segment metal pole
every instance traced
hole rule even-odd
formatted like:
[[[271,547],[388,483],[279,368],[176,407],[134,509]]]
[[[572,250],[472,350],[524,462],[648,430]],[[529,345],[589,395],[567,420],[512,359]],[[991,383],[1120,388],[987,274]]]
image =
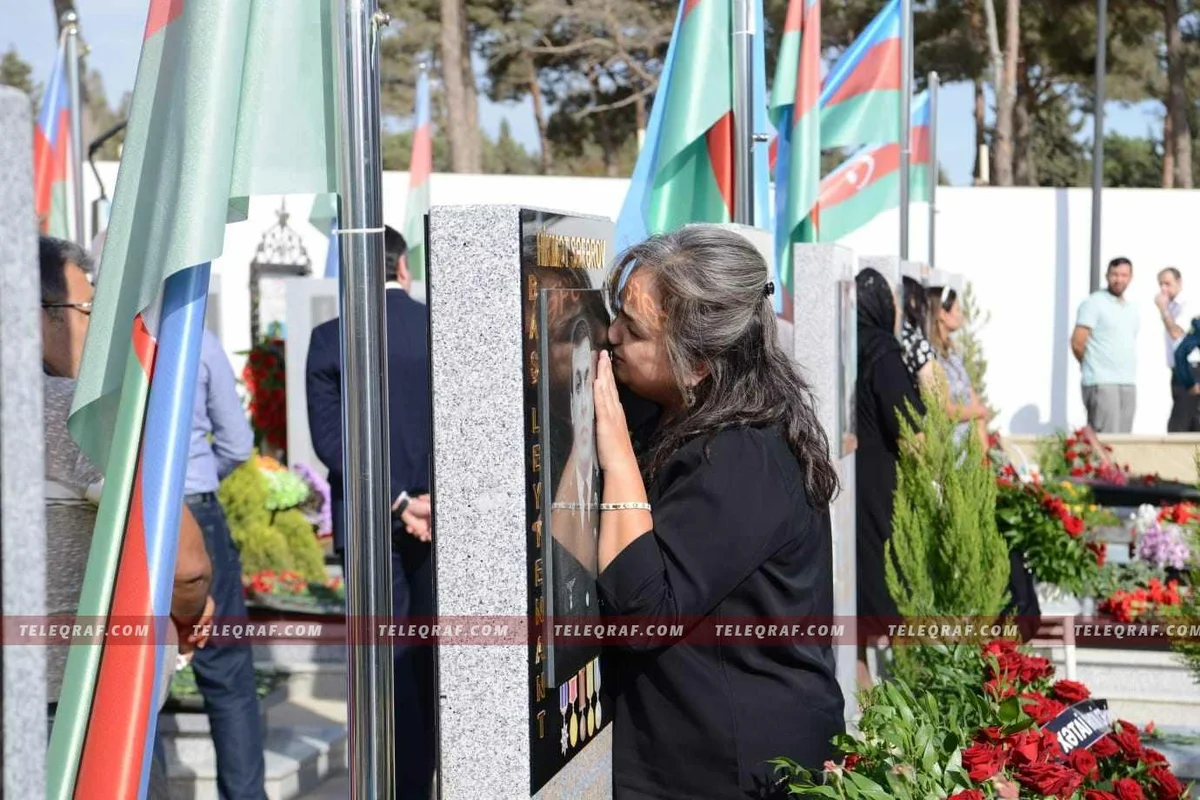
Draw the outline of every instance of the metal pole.
[[[930,118],[929,145],[930,149],[928,260],[930,268],[935,267],[936,241],[937,192],[939,173],[938,135],[938,101],[940,86],[940,78],[937,72],[930,72],[928,79],[929,88]]]
[[[754,194],[752,156],[753,136],[753,40],[755,33],[754,5],[752,0],[732,0],[733,6],[733,153],[734,175],[734,222],[752,226],[754,222]]]
[[[911,115],[913,60],[913,19],[912,0],[902,0],[901,9],[902,42],[900,132],[900,258],[906,261],[909,257],[909,224],[911,184],[910,166],[911,156]]]
[[[1101,270],[1101,242],[1102,196],[1104,169],[1104,107],[1106,99],[1106,64],[1107,0],[1098,0],[1097,17],[1097,52],[1095,66],[1095,93],[1092,190],[1091,251],[1090,291],[1099,291]]]
[[[73,224],[75,242],[85,248],[89,245],[85,240],[85,226],[83,180],[83,159],[84,145],[82,131],[82,122],[78,17],[74,10],[68,10],[62,16],[62,22],[66,38],[66,55],[71,125],[70,140],[71,171],[73,187],[71,200],[74,217]]]
[[[339,234],[343,267],[340,272],[343,421],[343,465],[345,478],[347,632],[349,639],[348,705],[350,796],[356,799],[392,800],[395,790],[393,710],[394,697],[392,648],[373,637],[373,623],[389,618],[392,610],[391,543],[386,346],[378,37],[377,26],[387,22],[378,12],[378,0],[337,0],[335,20],[338,110],[342,134],[339,144],[338,185],[341,201]]]

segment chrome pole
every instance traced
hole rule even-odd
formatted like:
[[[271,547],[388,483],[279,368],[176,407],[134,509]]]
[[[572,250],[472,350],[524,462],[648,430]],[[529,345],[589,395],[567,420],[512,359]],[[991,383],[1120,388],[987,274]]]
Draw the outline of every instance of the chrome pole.
[[[913,17],[912,0],[902,0],[901,9],[901,37],[902,53],[901,76],[900,144],[900,259],[905,260],[909,259],[909,227],[911,183],[910,167],[911,157],[911,119],[913,56]]]
[[[66,56],[71,126],[70,135],[70,148],[72,187],[73,230],[76,243],[85,248],[90,247],[85,238],[84,195],[83,186],[83,157],[84,145],[82,131],[82,120],[78,16],[74,10],[67,10],[62,16],[62,23],[66,38]]]
[[[750,0],[733,0],[733,83],[732,88],[733,132],[734,198],[734,221],[746,225],[754,225],[754,195],[752,153],[754,128],[753,89],[753,42],[755,31],[754,3]]]
[[[1097,51],[1095,67],[1095,98],[1092,167],[1092,193],[1090,289],[1093,293],[1100,289],[1101,258],[1102,195],[1104,171],[1104,107],[1106,100],[1106,62],[1107,0],[1098,0],[1097,13]]]
[[[937,72],[931,72],[928,76],[930,112],[930,123],[929,144],[930,148],[929,203],[928,263],[930,267],[935,267],[936,243],[936,224],[937,206],[936,197],[939,174],[938,139],[938,99],[940,87],[940,78]]]
[[[387,384],[379,76],[378,26],[387,22],[378,12],[378,0],[337,0],[334,24],[339,78],[336,85],[340,127],[338,185],[341,202],[339,231],[343,267],[340,276],[343,420],[343,465],[345,478],[347,597],[349,754],[351,797],[356,799],[391,800],[395,791],[393,710],[394,698],[392,648],[374,636],[374,624],[391,617],[392,597]]]

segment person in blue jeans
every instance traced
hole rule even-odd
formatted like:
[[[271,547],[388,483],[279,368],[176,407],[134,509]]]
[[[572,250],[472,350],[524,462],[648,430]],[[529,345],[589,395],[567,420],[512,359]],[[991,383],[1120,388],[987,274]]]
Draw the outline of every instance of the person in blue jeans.
[[[216,494],[220,481],[252,455],[253,436],[238,396],[232,368],[217,338],[205,329],[198,368],[186,485],[186,501],[202,530],[212,566],[211,594],[215,602],[215,619],[225,622],[247,617],[242,586],[240,557]],[[221,800],[263,800],[266,796],[262,722],[257,693],[251,645],[213,640],[191,659],[197,685],[204,698],[216,754],[218,792]]]

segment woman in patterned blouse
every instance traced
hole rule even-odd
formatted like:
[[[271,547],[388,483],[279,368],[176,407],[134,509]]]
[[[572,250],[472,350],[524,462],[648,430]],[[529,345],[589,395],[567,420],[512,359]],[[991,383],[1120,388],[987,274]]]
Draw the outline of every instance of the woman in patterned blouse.
[[[928,298],[931,311],[929,342],[933,350],[938,364],[944,372],[944,378],[948,415],[959,423],[955,430],[955,441],[962,444],[973,427],[980,438],[982,453],[987,451],[986,423],[990,417],[990,410],[980,402],[971,382],[961,355],[951,340],[951,335],[962,327],[964,321],[961,307],[956,291],[949,287],[933,287],[928,290]]]
[[[904,364],[913,383],[918,389],[932,385],[934,376],[934,353],[926,336],[928,312],[928,303],[925,290],[921,283],[909,277],[903,277],[903,323],[900,335]]]

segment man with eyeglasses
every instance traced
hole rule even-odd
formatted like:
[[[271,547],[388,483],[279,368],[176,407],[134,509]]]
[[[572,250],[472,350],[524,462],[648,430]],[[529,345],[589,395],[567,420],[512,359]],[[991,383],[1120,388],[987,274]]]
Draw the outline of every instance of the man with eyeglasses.
[[[43,236],[39,243],[42,271],[42,337],[44,346],[43,367],[47,375],[74,379],[78,373],[91,310],[94,291],[89,275],[91,259],[82,248],[68,241]]]

